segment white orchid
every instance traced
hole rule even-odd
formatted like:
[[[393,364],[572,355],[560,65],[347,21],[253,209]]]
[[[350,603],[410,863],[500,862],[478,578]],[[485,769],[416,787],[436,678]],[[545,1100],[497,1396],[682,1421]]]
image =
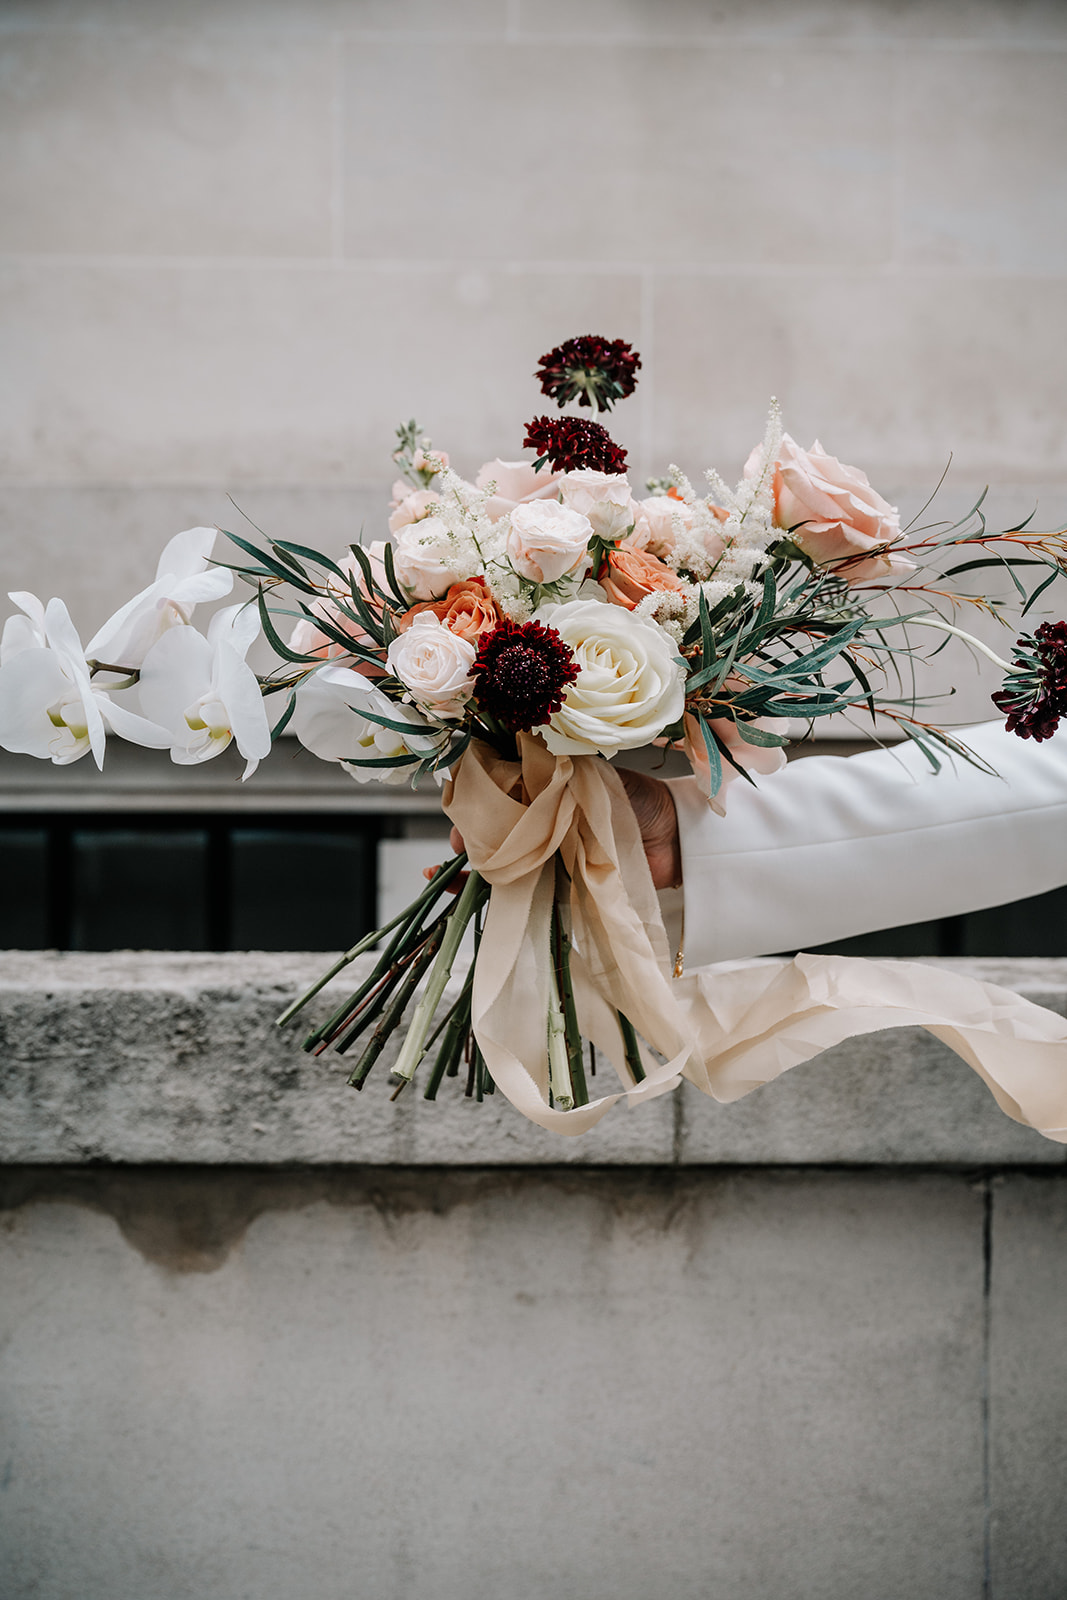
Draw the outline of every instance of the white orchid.
[[[46,606],[33,594],[15,591],[9,596],[25,615],[9,617],[0,640],[0,746],[12,752],[28,754],[63,765],[77,761],[91,749],[98,768],[103,765],[107,729],[135,743],[153,748],[166,748],[170,740],[164,728],[114,703],[105,690],[95,687],[78,635],[64,603],[53,597]]]
[[[358,672],[338,665],[318,669],[299,688],[290,726],[302,744],[319,759],[343,763],[352,777],[361,782],[377,781],[396,785],[409,779],[415,763],[409,759],[412,755],[422,758],[445,749],[449,734],[429,727],[413,710],[390,699]],[[382,761],[383,766],[359,766],[351,762]],[[383,717],[393,728],[371,718]]]
[[[206,638],[189,625],[170,627],[147,652],[140,671],[140,698],[143,709],[168,731],[172,762],[183,765],[197,764],[217,756],[233,740],[247,763],[243,778],[248,779],[271,748],[271,734],[258,680],[244,659],[260,628],[258,615],[251,606],[234,605],[219,612],[212,618]]]
[[[196,604],[221,599],[232,591],[233,575],[229,570],[207,566],[218,530],[199,527],[182,532],[170,540],[159,559],[154,582],[119,609],[95,634],[86,647],[87,659],[121,669],[137,670],[156,641],[171,628],[189,624]]]

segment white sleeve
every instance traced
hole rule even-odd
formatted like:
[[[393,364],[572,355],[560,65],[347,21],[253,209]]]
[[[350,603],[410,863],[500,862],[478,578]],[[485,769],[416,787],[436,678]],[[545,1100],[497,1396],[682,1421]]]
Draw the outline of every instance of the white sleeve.
[[[972,911],[1021,899],[1067,883],[1067,736],[1039,744],[1008,735],[1000,721],[961,731],[959,737],[997,771],[995,777],[948,756],[936,774],[914,744],[847,757],[800,758],[752,787],[739,781],[730,785],[725,818],[711,812],[692,778],[669,780],[678,814],[682,850],[686,966],[807,948],[858,934]]]

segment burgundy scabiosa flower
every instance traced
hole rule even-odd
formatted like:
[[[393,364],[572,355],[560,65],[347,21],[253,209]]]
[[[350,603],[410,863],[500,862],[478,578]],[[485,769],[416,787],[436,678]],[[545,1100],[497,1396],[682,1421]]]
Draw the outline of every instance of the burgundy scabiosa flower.
[[[1042,623],[1032,636],[1022,636],[1017,643],[1015,664],[1002,689],[992,695],[992,701],[1007,715],[1006,728],[1020,737],[1041,741],[1053,736],[1062,717],[1067,716],[1067,622]]]
[[[599,413],[609,410],[616,401],[630,395],[636,386],[636,372],[642,360],[627,342],[588,335],[568,340],[541,357],[535,376],[540,382],[543,392],[555,400],[561,408],[569,401],[577,400],[580,406],[591,407],[594,403]]]
[[[472,670],[476,682],[474,701],[512,734],[546,724],[553,713],[561,708],[566,688],[577,679],[579,669],[571,650],[556,630],[533,621],[519,625],[505,618],[493,632],[483,636]]]
[[[586,468],[611,474],[623,474],[626,469],[626,452],[613,441],[604,428],[595,422],[573,417],[554,418],[544,416],[535,418],[527,424],[524,447],[537,450],[539,459],[534,465],[538,467],[547,461],[554,471],[567,472]]]

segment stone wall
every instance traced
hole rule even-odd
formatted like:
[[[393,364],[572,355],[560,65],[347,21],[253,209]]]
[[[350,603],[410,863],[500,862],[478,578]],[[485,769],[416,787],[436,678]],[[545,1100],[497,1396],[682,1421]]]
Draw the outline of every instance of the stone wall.
[[[0,971],[4,1119],[0,1135],[1,1594],[14,1600],[538,1600],[550,1594],[593,1600],[856,1600],[1059,1600],[1066,1568],[1067,1174],[1064,1149],[1006,1120],[962,1062],[917,1031],[881,1034],[836,1049],[731,1108],[687,1091],[609,1117],[584,1140],[552,1139],[501,1101],[389,1099],[385,1075],[355,1096],[327,1057],[313,1062],[271,1019],[321,962],[313,956],[62,956],[13,953]],[[1067,1004],[1065,962],[962,963],[1062,1012]]]
[[[711,462],[736,475],[776,392],[791,431],[806,445],[815,435],[914,512],[955,453],[945,508],[963,508],[989,482],[992,518],[1067,517],[1061,378],[1067,202],[1062,186],[1067,10],[1058,0],[461,0],[444,6],[409,0],[0,0],[0,321],[6,341],[0,407],[0,588],[63,589],[86,631],[151,573],[163,540],[183,526],[238,519],[226,492],[264,529],[334,548],[383,528],[393,426],[415,412],[462,469],[514,452],[538,398],[529,373],[542,349],[586,328],[634,340],[645,359],[639,394],[616,414],[638,478],[675,460],[696,474]],[[956,705],[961,721],[987,714],[979,688]]]

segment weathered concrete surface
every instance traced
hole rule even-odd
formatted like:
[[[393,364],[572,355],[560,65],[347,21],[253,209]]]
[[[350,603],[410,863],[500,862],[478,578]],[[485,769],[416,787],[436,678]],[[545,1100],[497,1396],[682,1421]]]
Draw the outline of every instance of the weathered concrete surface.
[[[480,1105],[464,1098],[460,1082],[446,1083],[434,1105],[409,1091],[391,1104],[385,1057],[360,1095],[345,1087],[346,1058],[303,1054],[298,1027],[277,1031],[273,1018],[324,965],[320,955],[75,955],[11,951],[0,965],[0,1068],[4,1113],[0,1134],[0,1160],[18,1163],[112,1162],[497,1164],[760,1163],[1065,1164],[1065,1149],[1004,1118],[977,1077],[948,1050],[917,1030],[899,1030],[846,1043],[733,1106],[720,1106],[688,1088],[633,1111],[619,1106],[583,1139],[563,1139],[530,1125],[498,1094]],[[1067,962],[1039,961],[955,963],[1061,1010],[1067,993]]]
[[[992,1547],[992,1593],[995,1600],[1061,1600],[1067,1588],[1067,1229],[1067,1188],[1061,1183],[1012,1173],[997,1180],[994,1190],[992,1245],[990,1379]]]
[[[962,1175],[554,1172],[513,1174],[113,1174],[81,1170],[64,1193],[61,1174],[17,1179],[3,1232],[0,1377],[7,1458],[0,1512],[0,1590],[7,1600],[437,1600],[709,1600],[978,1600],[983,1592],[983,1191]],[[158,1229],[127,1243],[107,1212],[158,1218]],[[166,1245],[164,1219],[200,1208],[183,1244]],[[1054,1591],[1004,1589],[1003,1600]]]

